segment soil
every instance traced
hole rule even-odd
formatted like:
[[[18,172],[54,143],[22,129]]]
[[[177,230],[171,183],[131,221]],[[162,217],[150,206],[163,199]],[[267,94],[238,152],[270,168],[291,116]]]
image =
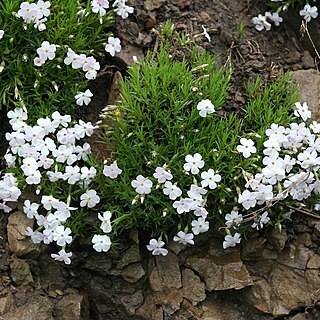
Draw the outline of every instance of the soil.
[[[257,32],[251,22],[252,17],[266,11],[263,1],[241,0],[236,1],[224,0],[130,0],[130,4],[135,8],[135,13],[126,20],[118,19],[114,32],[122,41],[124,54],[106,61],[103,75],[89,85],[94,95],[94,99],[89,108],[85,109],[79,116],[95,123],[99,118],[100,111],[107,103],[113,76],[116,71],[120,71],[125,77],[127,62],[132,63],[132,56],[142,57],[148,49],[153,50],[156,42],[156,37],[152,30],[168,19],[172,20],[178,29],[186,31],[192,36],[202,32],[203,24],[211,37],[210,44],[204,36],[197,38],[199,45],[216,55],[220,65],[231,65],[233,70],[228,102],[230,110],[239,110],[246,102],[245,88],[246,82],[260,76],[266,81],[272,81],[280,74],[287,71],[314,68],[318,67],[313,49],[305,38],[301,40],[297,23],[288,18],[289,24],[285,23],[290,14],[284,15],[284,23],[279,27],[275,27],[270,31]],[[87,294],[90,305],[90,319],[102,319],[98,312],[106,312],[104,305],[106,299],[112,299],[113,292],[104,292],[105,289],[98,286],[105,281],[111,281],[104,278],[105,270],[97,271],[97,267],[92,271],[89,265],[83,262],[87,254],[93,254],[88,248],[88,244],[84,244],[82,262],[74,268],[63,268],[57,273],[48,261],[48,253],[45,253],[39,261],[38,278],[36,274],[34,278],[42,281],[32,288],[17,289],[10,277],[9,258],[10,254],[6,241],[6,231],[7,217],[0,213],[0,246],[1,250],[0,259],[1,292],[10,286],[14,287],[18,296],[25,300],[36,292],[49,292],[67,287],[71,287]],[[6,148],[4,136],[8,129],[8,124],[2,112],[0,119],[0,158],[5,152]],[[241,312],[246,312],[246,307],[241,306],[236,294],[221,294],[219,298],[232,307],[238,307]],[[251,310],[249,319],[273,319]],[[118,309],[118,313],[110,314],[107,319],[126,319],[121,316],[122,310]],[[247,25],[244,34],[239,37],[238,32],[240,23]],[[94,150],[99,153],[103,152],[103,146],[95,143]],[[310,29],[319,27],[319,22],[311,22]],[[123,287],[123,283],[113,283],[112,288]],[[127,285],[127,293],[129,297],[132,292],[132,287]],[[316,309],[313,309],[314,319],[317,319]],[[101,257],[96,260],[106,264]],[[294,311],[292,315],[298,312]]]

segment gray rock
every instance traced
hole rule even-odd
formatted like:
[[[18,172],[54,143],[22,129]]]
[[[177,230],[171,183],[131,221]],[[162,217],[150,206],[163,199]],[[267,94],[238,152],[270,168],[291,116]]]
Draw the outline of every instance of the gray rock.
[[[116,268],[121,269],[133,263],[142,261],[141,260],[141,257],[138,245],[133,245],[127,249],[123,254],[121,259],[118,263]]]
[[[172,287],[179,289],[182,285],[181,278],[181,274],[179,264],[179,259],[176,255],[171,252],[169,252],[167,256],[158,256],[155,258],[156,262],[156,266],[161,285],[163,287],[171,288]]]
[[[14,300],[12,295],[10,292],[5,296],[0,298],[0,315],[2,315],[11,311],[14,307]]]
[[[16,258],[17,257],[12,256],[11,258],[10,265],[11,272],[10,274],[13,281],[18,285],[26,285],[30,284],[34,282],[33,279],[28,263],[24,260]]]
[[[61,300],[56,303],[54,310],[55,318],[61,320],[90,320],[89,311],[89,304],[87,298],[80,294],[72,294],[63,296]]]
[[[26,227],[33,227],[33,220],[27,218],[25,214],[21,211],[17,211],[9,215],[7,229],[9,248],[11,253],[15,254],[19,257],[28,255],[28,258],[34,258],[39,256],[40,250],[40,246],[33,243],[30,238],[25,235]]]
[[[315,120],[320,121],[320,74],[317,70],[313,69],[307,70],[300,70],[292,72],[293,79],[298,83],[301,89],[301,97],[300,102],[307,102],[309,107],[312,112],[312,118]]]
[[[182,286],[183,295],[186,299],[190,301],[193,305],[197,305],[201,301],[205,300],[206,296],[205,289],[205,285],[197,275],[190,269],[187,268],[182,271],[182,280],[183,288]]]
[[[136,264],[132,264],[123,269],[121,274],[124,280],[131,283],[134,283],[138,281],[143,278],[146,273],[145,272],[145,271],[140,263],[134,263]]]
[[[186,265],[197,273],[202,278],[206,285],[206,289],[209,291],[217,290],[240,289],[253,284],[249,274],[245,266],[241,260],[239,252],[237,248],[233,248],[228,250],[225,250],[217,244],[212,244],[209,252],[207,253],[196,254],[191,256],[186,259]]]
[[[141,306],[144,300],[142,291],[137,291],[131,295],[127,295],[122,297],[121,300],[122,303],[125,307],[127,311],[130,315],[134,315],[136,310]]]
[[[4,317],[5,320],[54,320],[53,311],[53,302],[49,299],[45,297],[37,296],[30,300],[28,303],[16,308],[10,312],[5,314]]]
[[[164,0],[144,0],[143,5],[146,10],[150,11],[160,8],[166,1]]]

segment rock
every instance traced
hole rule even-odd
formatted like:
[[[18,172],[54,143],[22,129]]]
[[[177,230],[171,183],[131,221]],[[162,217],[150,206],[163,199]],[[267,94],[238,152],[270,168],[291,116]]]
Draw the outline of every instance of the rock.
[[[319,255],[315,255],[310,258],[310,259],[307,263],[307,268],[310,269],[316,269],[320,268],[320,257]]]
[[[140,47],[129,44],[125,45],[122,50],[117,54],[117,58],[121,59],[126,65],[131,66],[135,63],[134,57],[136,57],[137,61],[140,61],[144,59],[144,55],[142,50]]]
[[[8,222],[7,230],[8,238],[9,248],[11,252],[19,257],[28,255],[28,258],[35,258],[39,256],[40,250],[40,246],[32,242],[30,238],[25,235],[26,227],[33,227],[33,220],[27,218],[25,214],[21,211],[17,211],[9,215]]]
[[[124,269],[123,270],[121,274],[124,280],[131,283],[134,283],[138,281],[142,278],[143,278],[146,273],[145,272],[145,271],[140,263],[136,263],[128,266]]]
[[[271,304],[271,299],[272,289],[267,281],[263,279],[255,279],[252,286],[244,289],[241,293],[242,296],[248,304],[253,306],[260,311],[266,313],[272,313]]]
[[[8,296],[2,297],[0,299],[0,316],[11,311],[13,309],[14,305],[14,300],[12,295],[10,292],[6,295]]]
[[[179,258],[175,255],[173,253],[169,252],[167,256],[158,256],[155,258],[156,262],[156,266],[161,286],[159,287],[165,287],[169,288],[173,287],[178,289],[182,287],[181,278],[181,274],[179,264]]]
[[[320,73],[314,69],[310,69],[308,70],[300,70],[292,72],[293,79],[299,84],[301,91],[301,97],[300,102],[307,102],[309,108],[312,112],[312,118],[317,121],[320,121]]]
[[[298,314],[294,316],[291,318],[289,319],[292,320],[308,320],[308,319],[305,314],[300,314],[302,313]]]
[[[154,292],[154,297],[156,306],[157,305],[161,305],[163,310],[166,314],[170,316],[178,310],[180,309],[180,306],[183,300],[183,294],[181,289],[171,288],[165,287],[160,291]]]
[[[280,231],[275,229],[272,229],[271,231],[267,233],[268,240],[276,250],[278,252],[279,252],[284,248],[288,237],[286,232],[284,228]]]
[[[89,304],[87,298],[80,294],[71,294],[63,297],[55,306],[54,310],[55,318],[61,320],[90,320],[89,309]]]
[[[205,285],[197,275],[191,270],[187,268],[182,271],[182,281],[183,287],[182,285],[183,294],[184,298],[185,298],[190,301],[193,305],[197,305],[201,301],[205,300],[206,296],[205,291]]]
[[[252,260],[269,259],[275,259],[277,256],[277,252],[275,252],[268,242],[266,238],[260,237],[258,238],[249,240],[244,242],[242,247],[241,256],[242,259],[248,261]]]
[[[187,299],[183,299],[180,308],[170,319],[171,320],[182,320],[191,319],[189,320],[204,319],[202,318],[203,310],[199,307],[197,307],[191,304]]]
[[[139,247],[138,245],[133,245],[127,249],[123,254],[121,259],[118,263],[116,268],[121,269],[133,263],[142,261],[141,260],[141,257]]]
[[[310,305],[317,300],[316,298],[319,294],[317,292],[320,286],[320,278],[318,270],[307,270],[307,271],[289,268],[280,264],[276,264],[270,275],[270,285],[272,289],[272,295],[271,304],[272,314],[276,317],[288,315],[292,309],[294,309],[301,305]]]
[[[7,320],[54,320],[53,313],[53,303],[50,299],[41,296],[37,296],[32,298],[28,303],[16,308],[10,312],[5,314],[4,319]]]
[[[145,10],[150,11],[160,8],[163,4],[165,4],[166,1],[164,0],[144,0],[143,7],[144,5]]]
[[[156,306],[154,299],[150,292],[146,293],[146,297],[144,302],[141,307],[137,310],[135,314],[142,317],[142,319],[151,320],[163,320],[163,311],[161,307]]]
[[[290,267],[303,270],[306,269],[307,263],[313,254],[314,253],[303,245],[298,243],[292,243],[284,249],[281,253],[281,254],[277,260],[277,262]]]
[[[30,284],[34,282],[33,279],[28,263],[24,260],[16,258],[17,257],[12,256],[11,259],[10,264],[11,274],[10,274],[13,281],[18,285],[25,285]]]
[[[216,290],[239,289],[252,285],[252,281],[248,272],[245,266],[241,261],[239,252],[237,248],[227,250],[223,250],[218,243],[213,243],[210,248],[209,252],[192,255],[186,259],[186,265],[197,273],[202,278],[206,285],[206,289],[209,291]]]
[[[304,68],[308,69],[310,68],[314,68],[315,66],[315,62],[314,58],[310,55],[309,51],[304,51],[302,57],[302,59],[301,60],[304,67]]]
[[[314,226],[314,232],[317,237],[320,237],[320,223],[316,223]]]
[[[180,9],[183,9],[187,7],[188,6],[190,6],[191,2],[191,0],[174,0],[173,3],[175,5]]]
[[[207,22],[211,20],[211,18],[209,14],[207,14],[209,13],[205,11],[201,11],[200,14],[201,20],[205,22]]]
[[[112,82],[109,93],[108,102],[109,105],[115,105],[118,100],[120,100],[121,94],[121,87],[120,82],[122,79],[122,74],[118,71],[117,70],[114,74]]]
[[[137,291],[131,295],[123,296],[121,299],[122,304],[124,305],[127,311],[130,315],[134,315],[136,310],[137,309],[141,306],[144,300],[142,291]]]

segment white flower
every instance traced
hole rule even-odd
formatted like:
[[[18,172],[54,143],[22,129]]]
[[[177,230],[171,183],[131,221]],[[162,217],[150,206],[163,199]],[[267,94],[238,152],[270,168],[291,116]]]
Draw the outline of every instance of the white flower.
[[[227,223],[225,223],[228,228],[232,227],[236,227],[240,225],[243,220],[243,216],[240,214],[239,214],[237,210],[232,210],[230,214],[226,214],[225,218],[226,222]]]
[[[251,191],[246,190],[245,189],[243,193],[239,195],[238,202],[243,205],[243,206],[247,211],[250,207],[254,207],[256,205],[256,201],[255,194],[250,192]]]
[[[120,40],[119,38],[109,37],[108,38],[108,43],[105,47],[105,51],[109,53],[112,56],[114,56],[116,52],[120,52],[121,51],[121,47]]]
[[[134,9],[133,7],[125,5],[124,3],[119,2],[118,8],[117,8],[114,10],[117,14],[118,15],[122,17],[124,19],[126,19],[127,18],[129,14],[133,13]]]
[[[67,227],[66,229],[64,226],[59,226],[54,230],[53,235],[53,240],[57,242],[57,245],[61,246],[65,246],[67,243],[70,244],[72,240],[72,236],[70,236],[71,232],[71,229]]]
[[[100,17],[104,16],[106,14],[106,10],[104,10],[109,8],[109,1],[107,0],[93,0],[91,1],[92,11],[95,13],[99,13]]]
[[[173,239],[176,242],[180,243],[184,245],[190,244],[193,245],[194,243],[194,239],[193,241],[194,235],[191,233],[186,234],[185,232],[181,231],[179,231],[176,237],[175,235]]]
[[[71,261],[70,257],[72,256],[72,252],[67,253],[64,249],[61,250],[57,253],[59,254],[51,254],[51,257],[57,261],[61,261],[62,263],[62,261],[66,264],[70,264],[71,262]]]
[[[265,15],[268,18],[273,22],[275,26],[279,26],[282,21],[283,21],[283,18],[279,16],[278,12],[274,12],[271,14],[270,12],[266,12]]]
[[[135,191],[140,194],[147,194],[151,193],[151,189],[153,184],[152,181],[146,178],[141,175],[137,175],[136,180],[132,180],[131,185],[134,189],[135,187]]]
[[[240,142],[242,144],[237,146],[237,151],[243,154],[244,157],[246,158],[250,157],[251,154],[256,152],[256,148],[254,146],[254,142],[250,139],[242,138],[241,137]]]
[[[36,185],[40,183],[41,179],[41,174],[39,170],[35,170],[33,171],[28,173],[28,175],[26,179],[26,183],[30,185],[33,184],[35,184]]]
[[[256,228],[258,230],[262,229],[264,225],[268,223],[270,220],[270,218],[268,216],[268,212],[264,212],[261,216],[256,218],[254,223],[250,226],[252,226],[252,228]]]
[[[59,115],[61,114],[57,111],[55,111],[54,113],[53,111],[52,117],[53,121],[52,122],[53,127],[56,128],[60,125],[62,125],[64,127],[68,127],[68,123],[71,122],[71,116],[69,115]]]
[[[201,217],[197,219],[199,220],[193,220],[191,224],[192,226],[192,232],[196,235],[200,234],[198,233],[203,233],[208,231],[209,229],[209,222],[204,220],[206,219]]]
[[[204,167],[204,161],[202,160],[202,156],[198,153],[197,153],[192,156],[192,155],[188,154],[185,158],[186,163],[184,165],[184,170],[187,171],[191,171],[192,174],[198,174],[199,172],[199,167],[200,169]]]
[[[54,58],[55,56],[56,46],[55,44],[51,44],[47,41],[43,41],[41,45],[41,47],[36,50],[39,55],[40,58],[44,60],[50,59],[49,60],[55,59]]]
[[[166,196],[167,194],[171,200],[174,200],[178,198],[182,193],[181,189],[174,184],[173,185],[170,181],[166,181],[164,187],[163,192]]]
[[[41,199],[41,203],[45,209],[49,211],[50,210],[51,210],[53,206],[57,204],[60,201],[52,196],[47,196],[43,195]]]
[[[205,195],[207,192],[207,190],[202,187],[198,186],[193,184],[194,185],[191,185],[190,189],[187,193],[190,198],[193,199],[197,199],[202,200],[202,195]]]
[[[154,239],[151,239],[149,243],[149,245],[147,245],[147,249],[152,252],[152,255],[161,255],[165,256],[168,254],[168,250],[162,247],[166,244],[163,241]]]
[[[79,92],[76,96],[75,94],[76,103],[77,105],[82,106],[84,105],[82,104],[88,105],[91,101],[91,97],[93,97],[93,96],[92,92],[88,89],[84,92]]]
[[[161,167],[157,167],[154,174],[153,175],[158,181],[158,183],[163,183],[167,181],[165,180],[171,180],[173,177],[171,173],[167,171],[163,168]]]
[[[311,118],[311,112],[308,108],[308,106],[306,102],[305,102],[301,105],[300,101],[295,103],[296,109],[294,112],[294,115],[298,117],[301,117],[303,121],[305,121],[310,118]]]
[[[318,15],[318,10],[316,6],[311,7],[309,4],[306,4],[303,9],[299,11],[300,16],[303,16],[307,23],[311,21],[311,18],[316,18]]]
[[[235,233],[233,236],[229,235],[226,235],[223,244],[223,248],[225,249],[229,247],[235,247],[236,245],[236,244],[240,243],[241,239],[240,235],[239,233]]]
[[[80,170],[81,169],[77,166],[66,166],[64,176],[63,174],[63,178],[65,181],[66,179],[68,183],[72,185],[79,181],[81,177]]]
[[[4,34],[4,30],[1,30],[0,28],[0,40],[3,38]]]
[[[218,173],[217,175],[213,169],[209,169],[207,172],[205,171],[201,173],[201,178],[203,179],[201,182],[202,187],[207,187],[208,185],[210,189],[215,189],[217,186],[216,182],[220,182],[221,181],[221,177]]]
[[[109,166],[105,165],[103,170],[103,174],[106,176],[112,178],[110,179],[114,179],[118,177],[122,172],[122,171],[118,166],[116,161],[115,161]]]
[[[194,215],[206,219],[207,215],[208,215],[208,211],[205,208],[201,207],[197,207],[194,211]]]
[[[268,32],[271,28],[271,24],[268,22],[267,21],[267,17],[260,14],[256,17],[252,18],[252,21],[255,26],[255,29],[259,31],[263,31],[261,30],[266,29]]]
[[[199,111],[199,115],[202,117],[206,117],[207,115],[215,112],[215,108],[211,101],[209,99],[205,99],[205,100],[200,101],[197,106],[197,108]]]
[[[94,235],[92,239],[93,247],[97,252],[107,252],[110,248],[111,244],[111,240],[110,240],[109,236],[105,235]]]
[[[88,208],[92,208],[93,207],[100,202],[100,198],[97,194],[95,190],[89,189],[91,190],[86,191],[86,193],[82,194],[80,198],[81,202],[80,201],[80,206],[83,207],[88,206]]]
[[[189,212],[193,203],[192,199],[188,198],[184,198],[182,199],[173,203],[173,207],[177,210],[178,214],[181,214],[185,212]]]
[[[28,200],[25,200],[24,203],[23,210],[25,214],[26,214],[29,219],[31,219],[37,216],[38,214],[37,209],[38,211],[39,206],[40,205],[36,203],[32,203]]]
[[[103,232],[107,233],[111,232],[112,229],[110,220],[112,215],[110,211],[105,211],[102,216],[101,213],[98,213],[98,217],[102,222],[100,227],[103,231]]]

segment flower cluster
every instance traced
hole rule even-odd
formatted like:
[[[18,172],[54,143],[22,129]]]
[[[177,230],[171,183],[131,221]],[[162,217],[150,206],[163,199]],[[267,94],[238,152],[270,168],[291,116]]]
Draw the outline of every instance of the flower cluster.
[[[86,142],[81,146],[78,142],[85,137],[90,137],[97,127],[88,122],[81,121],[71,126],[71,117],[67,115],[62,115],[56,110],[50,118],[39,118],[36,125],[30,126],[26,123],[28,115],[25,109],[17,108],[7,113],[13,131],[6,134],[6,138],[9,142],[9,149],[5,156],[8,167],[16,168],[25,180],[26,184],[39,186],[36,193],[40,193],[42,181],[47,179],[52,183],[59,181],[78,188],[80,192],[80,207],[93,208],[101,201],[95,190],[88,188],[98,171],[93,167],[79,166],[78,162],[86,161],[91,151],[90,145]],[[31,203],[28,199],[24,203],[24,211],[28,218],[36,220],[38,227],[35,231],[28,227],[27,233],[35,243],[43,242],[47,244],[53,241],[62,248],[57,255],[53,254],[53,258],[70,264],[70,253],[65,252],[65,245],[72,243],[71,229],[63,225],[71,215],[70,211],[78,209],[70,207],[71,196],[70,194],[66,203],[50,195],[42,194],[40,203]],[[17,186],[17,181],[12,174],[6,174],[0,182],[0,192],[1,206],[7,213],[11,209],[5,204],[9,201],[16,201],[22,192]],[[102,231],[106,233],[111,231],[111,212],[106,212],[102,215],[99,214],[99,218],[102,222],[101,227]],[[101,247],[95,239],[99,238],[99,244],[102,238],[109,243],[105,236],[93,236],[94,248],[98,251],[107,251],[105,244]]]
[[[271,22],[274,23],[275,26],[279,26],[280,24],[283,20],[283,18],[279,16],[278,12],[272,12],[274,13],[266,12],[265,15],[263,15],[259,14],[257,17],[253,17],[252,20],[253,24],[255,25],[255,29],[259,31],[261,31],[265,29],[268,31],[271,30]],[[270,22],[268,22],[268,18],[269,20]]]
[[[48,1],[39,0],[37,3],[33,3],[25,2],[21,3],[20,8],[18,12],[18,16],[22,18],[24,22],[30,24],[30,23],[34,23],[34,27],[41,31],[45,30],[46,28],[45,22],[47,21],[47,18],[50,14],[50,2]]]
[[[317,196],[320,192],[320,181],[318,177],[318,171],[320,167],[320,159],[319,155],[320,149],[320,124],[314,121],[308,126],[305,121],[311,117],[311,113],[306,103],[296,103],[295,106],[294,114],[302,119],[301,123],[293,122],[287,127],[273,123],[266,131],[267,138],[263,143],[264,148],[261,169],[255,174],[245,173],[246,182],[245,189],[238,197],[238,203],[242,206],[245,211],[254,208],[256,210],[245,215],[239,214],[237,207],[229,214],[225,216],[226,221],[227,235],[223,244],[224,248],[230,247],[234,246],[241,241],[240,235],[237,231],[233,236],[230,230],[236,229],[244,222],[253,221],[252,228],[259,230],[270,221],[268,214],[272,207],[281,201],[287,201],[300,202],[310,198],[314,192]],[[250,157],[249,153],[243,153],[244,157]],[[243,142],[242,145],[237,147],[243,147]]]
[[[95,57],[90,56],[88,57],[84,54],[76,54],[73,50],[69,48],[67,53],[67,57],[63,60],[66,65],[72,65],[70,66],[74,69],[81,69],[85,72],[85,76],[88,80],[92,80],[96,78],[97,74],[97,71],[100,70],[100,63],[96,61]]]
[[[0,181],[0,210],[4,210],[4,212],[10,213],[11,209],[7,204],[7,202],[16,202],[22,193],[18,187],[17,179],[14,176],[14,175],[10,173],[6,173],[2,178]]]
[[[285,4],[280,5],[276,12],[265,12],[265,14],[264,15],[260,14],[257,16],[252,18],[252,22],[254,25],[256,30],[261,31],[265,29],[268,31],[271,30],[271,23],[278,27],[283,20],[283,18],[279,16],[279,12],[288,10],[288,3],[283,3]],[[310,4],[306,4],[303,9],[299,11],[300,16],[302,16],[306,22],[310,22],[312,18],[316,18],[318,15],[318,10],[316,6],[310,6]]]
[[[157,181],[157,190],[159,186],[162,191],[169,199],[173,201],[172,205],[178,215],[193,212],[194,218],[191,223],[191,229],[192,233],[186,233],[180,230],[173,240],[182,244],[194,244],[193,240],[194,236],[208,231],[209,227],[209,222],[206,220],[208,213],[205,208],[206,202],[206,196],[208,192],[206,188],[213,190],[217,188],[217,182],[221,182],[221,176],[212,169],[199,173],[205,164],[200,154],[197,153],[193,155],[190,154],[185,157],[185,163],[183,167],[187,175],[189,170],[193,176],[193,184],[190,185],[190,189],[186,193],[188,197],[182,197],[183,192],[177,185],[177,183],[172,183],[173,176],[166,166],[156,168],[153,176]],[[140,196],[143,201],[145,195],[152,192],[153,183],[151,179],[146,178],[139,174],[131,183],[132,186]],[[166,244],[160,239],[151,239],[147,248],[151,251],[153,255],[165,255],[168,253],[166,249],[162,247]],[[196,175],[200,175],[199,183],[197,182]]]
[[[115,12],[124,19],[126,19],[127,18],[129,14],[133,13],[134,9],[126,4],[126,0],[117,0],[113,3],[112,7],[113,7]],[[91,2],[92,12],[97,13],[101,17],[105,16],[107,12],[106,9],[108,9],[110,6],[109,0],[92,0]]]

